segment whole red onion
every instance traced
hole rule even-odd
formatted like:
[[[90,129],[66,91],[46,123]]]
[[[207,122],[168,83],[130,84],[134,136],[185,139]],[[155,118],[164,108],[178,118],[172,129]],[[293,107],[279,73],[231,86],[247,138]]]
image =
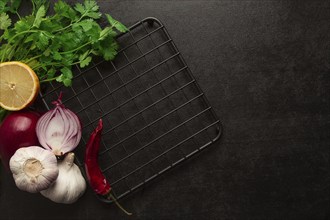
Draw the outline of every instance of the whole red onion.
[[[39,145],[38,139],[35,131],[37,122],[40,117],[40,113],[26,110],[21,111],[12,112],[5,118],[0,126],[0,154],[1,160],[5,168],[9,171],[9,161],[11,157],[19,148],[28,146]]]

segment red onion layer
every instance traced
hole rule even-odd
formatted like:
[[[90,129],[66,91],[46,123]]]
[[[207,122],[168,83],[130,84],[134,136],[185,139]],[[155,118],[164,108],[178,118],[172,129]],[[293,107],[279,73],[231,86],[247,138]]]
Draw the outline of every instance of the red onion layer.
[[[61,94],[59,100],[52,102],[55,104],[55,108],[47,112],[39,119],[37,123],[36,130],[37,136],[41,145],[46,149],[51,150],[56,156],[60,156],[64,154],[72,151],[76,148],[80,141],[82,133],[81,130],[81,124],[79,119],[77,115],[69,109],[65,108],[61,101]]]

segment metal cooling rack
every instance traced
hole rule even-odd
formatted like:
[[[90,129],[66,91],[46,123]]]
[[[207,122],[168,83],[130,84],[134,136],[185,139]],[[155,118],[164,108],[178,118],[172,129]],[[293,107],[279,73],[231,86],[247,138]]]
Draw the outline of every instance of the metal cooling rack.
[[[75,76],[72,87],[65,87],[55,82],[42,89],[41,99],[47,109],[52,108],[51,102],[57,99],[59,93],[63,91],[63,102],[65,106],[78,114],[83,125],[81,143],[75,150],[78,165],[82,167],[86,143],[91,133],[97,125],[99,119],[102,118],[104,126],[99,161],[102,171],[111,183],[115,196],[119,199],[127,195],[204,149],[218,139],[221,133],[221,125],[219,120],[192,74],[163,24],[155,18],[146,18],[130,27],[128,32],[117,37],[121,48],[115,60],[108,62],[100,60],[89,67],[84,69],[74,67]]]

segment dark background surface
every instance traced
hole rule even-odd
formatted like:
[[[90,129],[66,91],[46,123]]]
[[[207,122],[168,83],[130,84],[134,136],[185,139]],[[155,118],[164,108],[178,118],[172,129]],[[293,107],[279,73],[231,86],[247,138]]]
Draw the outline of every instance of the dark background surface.
[[[37,194],[26,193],[18,190],[9,174],[1,170],[0,191],[0,219],[180,219],[329,219],[329,182],[330,108],[329,86],[330,78],[330,1],[243,1],[239,0],[199,1],[180,0],[154,1],[129,1],[118,0],[114,1],[98,1],[102,12],[107,12],[128,26],[145,17],[154,16],[161,20],[165,25],[223,124],[223,134],[220,140],[197,156],[162,176],[152,183],[121,201],[122,205],[135,214],[131,217],[127,217],[114,206],[100,203],[90,190],[76,203],[71,205],[55,204]]]

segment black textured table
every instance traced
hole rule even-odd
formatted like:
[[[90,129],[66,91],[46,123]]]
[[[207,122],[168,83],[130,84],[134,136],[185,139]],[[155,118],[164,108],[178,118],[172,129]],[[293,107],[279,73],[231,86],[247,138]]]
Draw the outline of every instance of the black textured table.
[[[128,26],[146,17],[152,16],[161,20],[171,35],[223,125],[223,133],[220,140],[204,151],[119,202],[134,214],[127,218],[116,206],[102,203],[95,197],[89,188],[86,193],[77,203],[70,205],[55,204],[39,195],[22,192],[17,189],[11,176],[2,169],[0,183],[0,219],[190,219],[329,219],[329,181],[330,107],[330,1],[223,1],[163,0],[129,1],[116,0],[112,1],[98,1],[102,11],[108,13]]]

